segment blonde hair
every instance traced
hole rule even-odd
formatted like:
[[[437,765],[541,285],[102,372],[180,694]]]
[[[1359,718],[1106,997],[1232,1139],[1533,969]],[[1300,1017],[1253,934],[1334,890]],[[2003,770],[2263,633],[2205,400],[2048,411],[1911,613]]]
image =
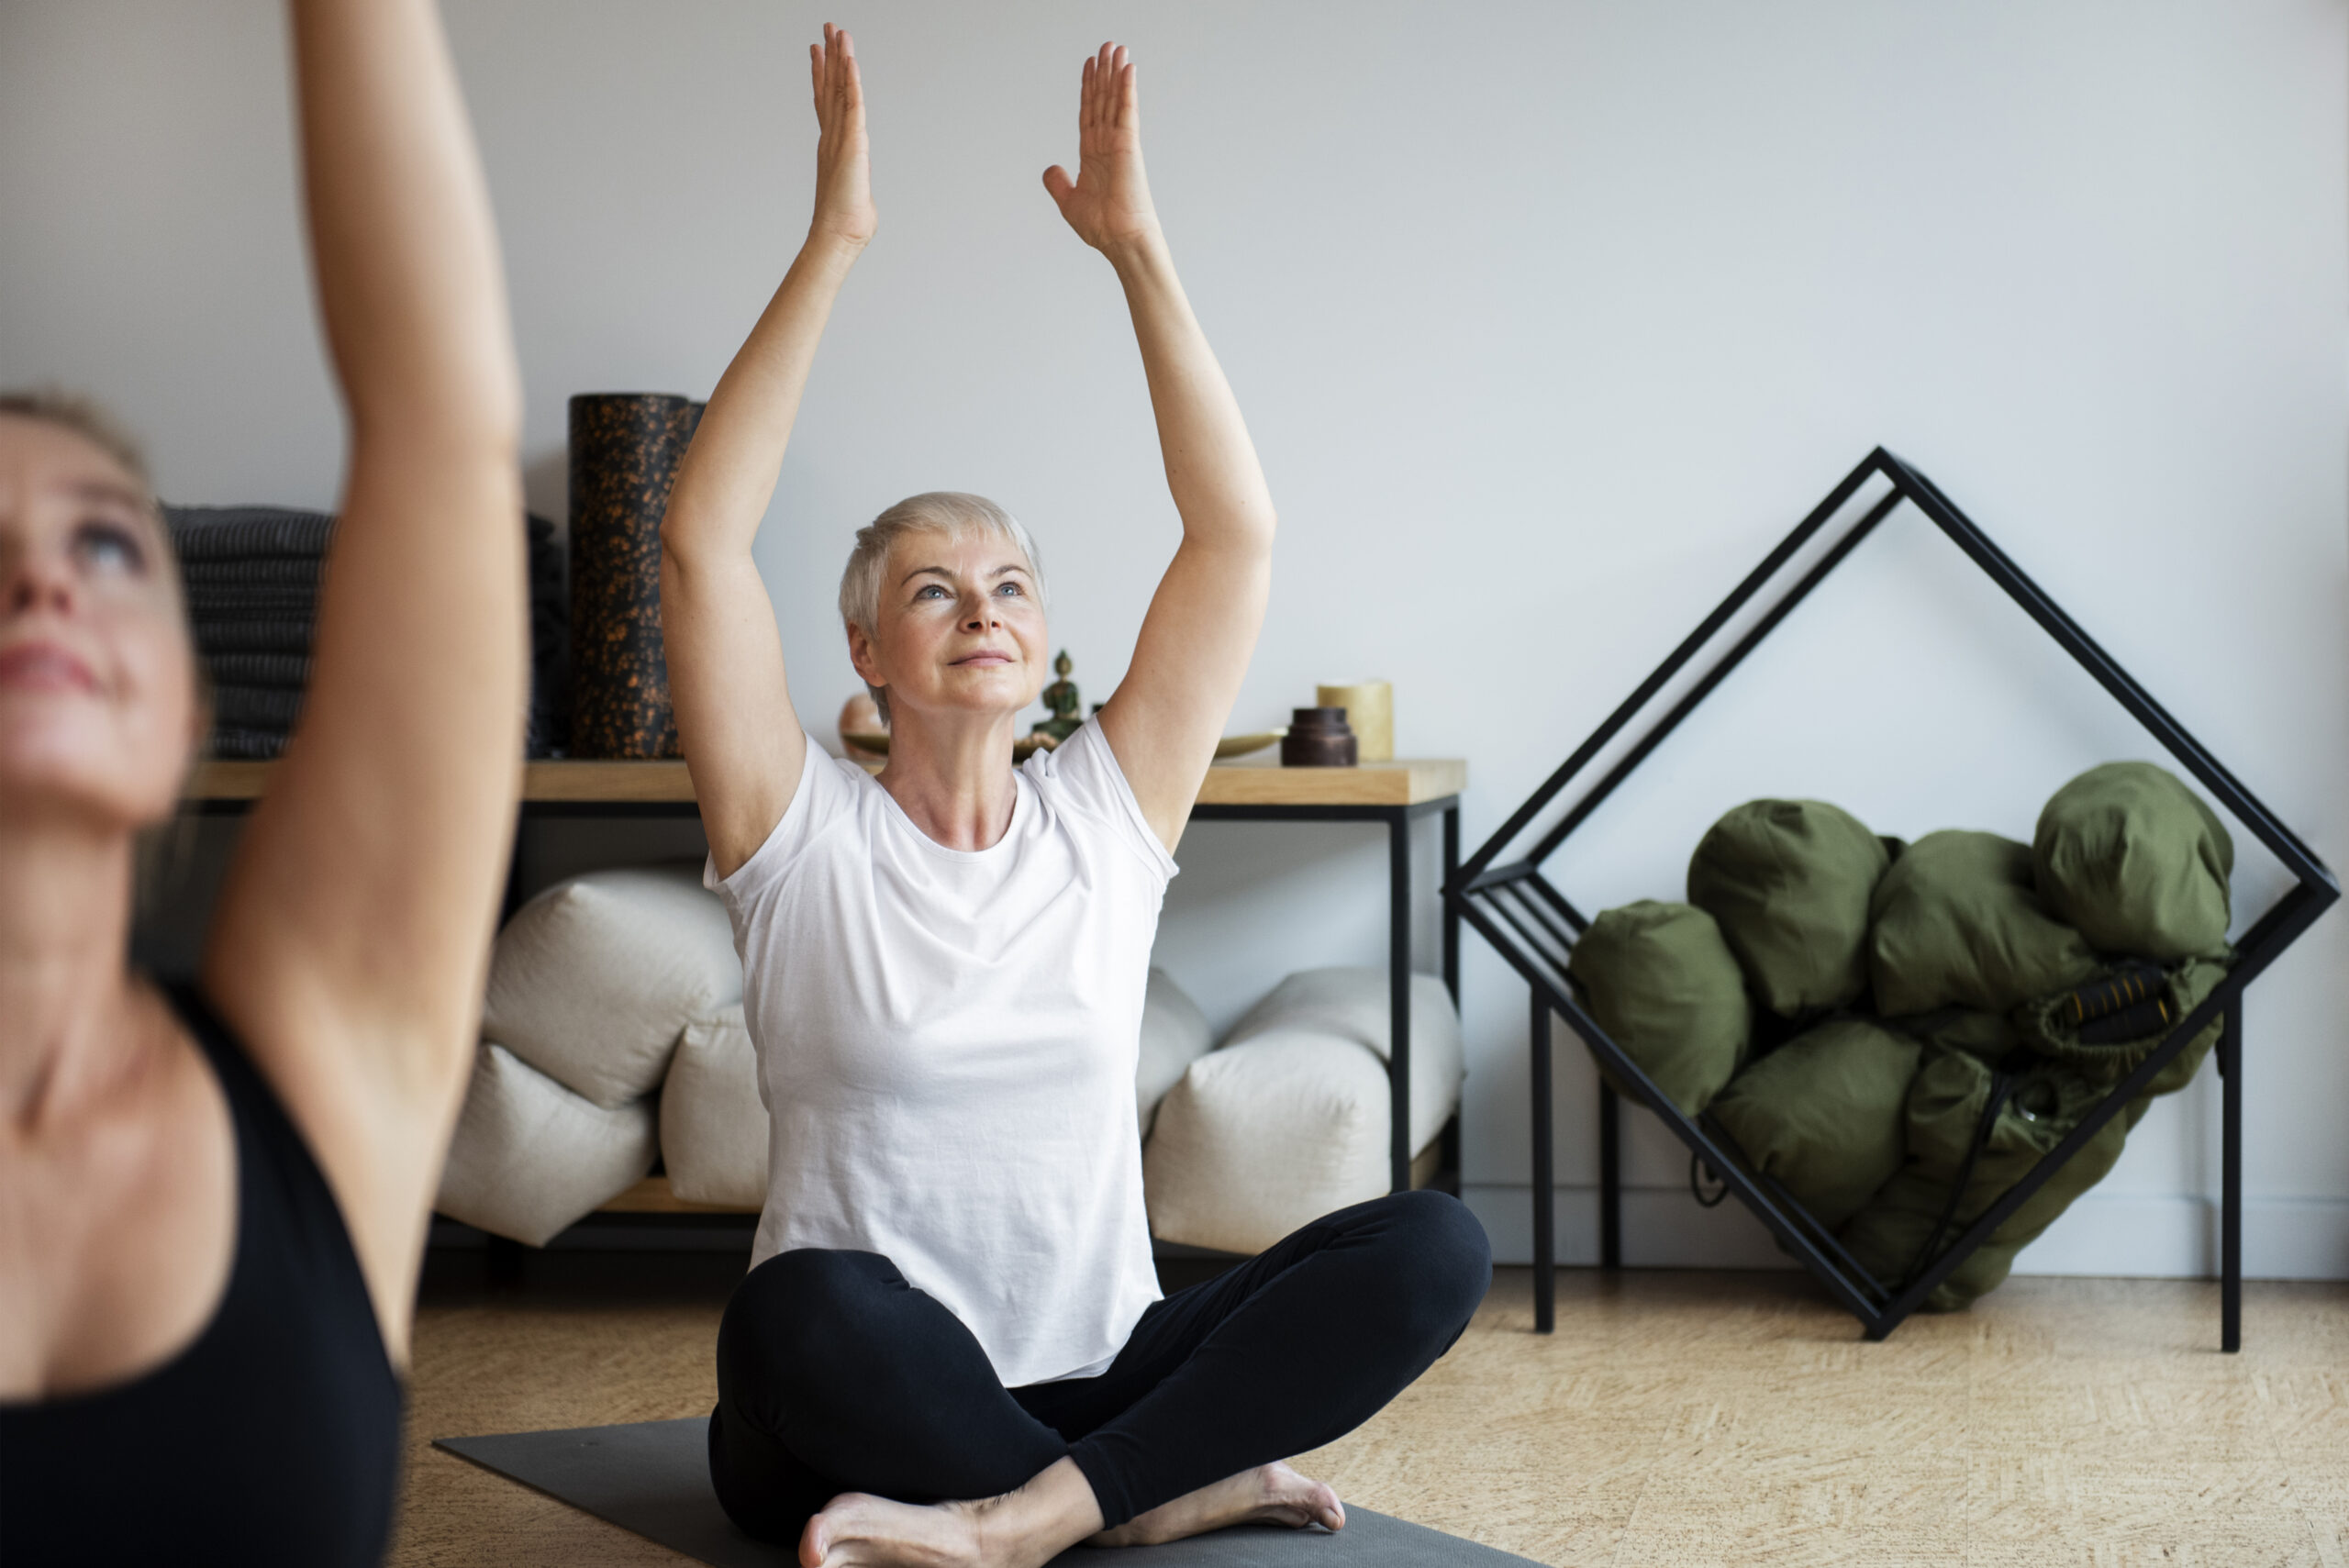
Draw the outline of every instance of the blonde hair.
[[[859,530],[840,586],[839,606],[845,626],[860,628],[870,638],[876,636],[879,601],[889,557],[896,540],[916,533],[936,531],[956,537],[975,531],[995,535],[1016,548],[1026,562],[1040,606],[1046,602],[1045,582],[1038,550],[1025,528],[998,504],[973,493],[932,492],[909,496],[888,508]],[[891,716],[885,688],[867,685],[885,725]]]
[[[159,511],[148,467],[138,443],[108,411],[88,396],[54,388],[0,392],[0,413],[39,421],[65,428],[101,450],[136,481],[149,506]]]

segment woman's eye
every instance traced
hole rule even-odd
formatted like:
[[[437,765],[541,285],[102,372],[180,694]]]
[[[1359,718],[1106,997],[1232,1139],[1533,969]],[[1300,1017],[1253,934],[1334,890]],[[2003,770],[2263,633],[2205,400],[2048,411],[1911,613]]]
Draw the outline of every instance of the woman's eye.
[[[1000,584],[996,592],[1000,595],[1007,595],[1014,596],[1024,596],[1024,592],[1019,583],[1008,582]]]
[[[917,591],[917,599],[947,596],[944,589],[941,584],[930,584]]]
[[[74,543],[75,552],[83,562],[101,570],[139,573],[146,566],[146,552],[139,538],[130,530],[117,524],[96,522],[83,524],[77,531]]]

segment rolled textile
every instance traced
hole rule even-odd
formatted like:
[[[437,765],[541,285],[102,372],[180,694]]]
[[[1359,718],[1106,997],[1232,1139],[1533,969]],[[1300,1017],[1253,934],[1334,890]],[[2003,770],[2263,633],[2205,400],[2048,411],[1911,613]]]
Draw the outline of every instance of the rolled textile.
[[[217,758],[231,760],[267,760],[275,758],[283,752],[290,736],[281,731],[216,725],[208,743],[211,754]]]
[[[674,394],[576,395],[570,401],[571,524],[571,752],[582,757],[656,758],[679,754],[669,695],[660,620],[660,528],[672,484],[698,418],[700,405]]]
[[[248,618],[228,614],[191,616],[192,630],[198,651],[208,658],[218,654],[262,652],[307,656],[313,640],[314,622],[308,614]]]
[[[217,587],[291,587],[315,591],[322,572],[324,559],[289,556],[260,556],[217,560],[199,560],[183,563],[184,577],[192,592]]]
[[[210,750],[221,757],[264,758],[278,755],[298,716],[314,638],[317,593],[336,519],[326,514],[270,506],[165,507],[166,519],[179,555],[193,637],[213,685],[216,729]],[[562,546],[551,521],[527,517],[531,646],[530,700],[524,753],[536,757],[562,754],[569,730],[568,627]]]
[[[185,586],[189,615],[196,620],[240,619],[249,617],[312,619],[318,596],[316,585],[190,583]]]
[[[206,657],[204,661],[208,676],[218,686],[242,686],[299,691],[306,685],[310,662],[306,654],[283,652],[222,652]]]
[[[215,726],[281,731],[290,731],[298,719],[305,694],[302,690],[217,684],[212,695]]]
[[[163,511],[178,555],[184,563],[269,556],[323,557],[336,521],[331,515],[301,509],[258,506],[164,506]]]

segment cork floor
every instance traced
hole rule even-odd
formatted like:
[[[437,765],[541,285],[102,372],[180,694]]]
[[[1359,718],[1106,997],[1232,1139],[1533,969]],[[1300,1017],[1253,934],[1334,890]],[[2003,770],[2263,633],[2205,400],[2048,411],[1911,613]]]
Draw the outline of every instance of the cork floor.
[[[2349,1564],[2349,1285],[2248,1285],[2243,1353],[2218,1354],[2216,1285],[2179,1282],[2016,1279],[1966,1315],[1913,1320],[1876,1346],[1796,1275],[1744,1273],[1561,1273],[1557,1334],[1532,1337],[1530,1271],[1504,1269],[1476,1321],[1451,1353],[1369,1426],[1298,1462],[1353,1501],[1556,1565],[1865,1564]],[[474,1260],[435,1261],[417,1329],[406,1496],[393,1564],[676,1564],[688,1560],[427,1447],[429,1437],[699,1415],[713,1402],[710,1345],[739,1260],[722,1256],[542,1254],[518,1285],[487,1286]]]

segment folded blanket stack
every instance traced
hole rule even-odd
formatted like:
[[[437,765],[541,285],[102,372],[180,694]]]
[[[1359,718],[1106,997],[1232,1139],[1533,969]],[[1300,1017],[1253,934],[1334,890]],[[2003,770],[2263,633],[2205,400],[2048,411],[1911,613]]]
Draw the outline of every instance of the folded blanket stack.
[[[182,563],[194,639],[212,686],[214,721],[209,753],[224,759],[267,759],[280,755],[299,717],[309,673],[317,595],[335,519],[326,513],[272,506],[165,507],[165,517]],[[568,637],[562,548],[551,524],[535,516],[528,519],[532,667],[526,755],[560,756],[566,737]]]
[[[298,717],[307,675],[318,585],[335,519],[323,513],[270,506],[166,507],[166,517],[183,565],[192,629],[213,687],[214,722],[210,749],[214,756],[237,759],[271,758],[280,753]]]

